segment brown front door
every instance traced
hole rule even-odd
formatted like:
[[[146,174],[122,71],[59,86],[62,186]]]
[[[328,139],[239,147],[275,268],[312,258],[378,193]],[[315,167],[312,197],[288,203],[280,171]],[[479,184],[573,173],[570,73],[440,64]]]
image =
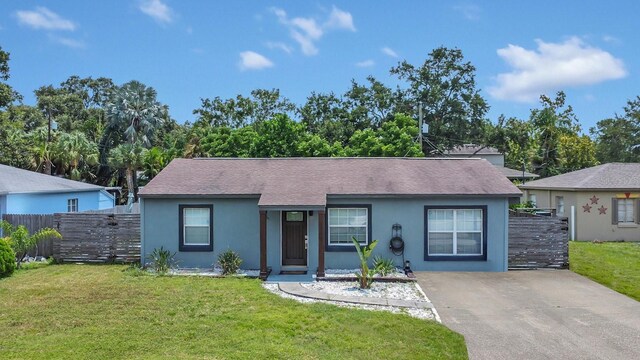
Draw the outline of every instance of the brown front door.
[[[290,265],[307,266],[307,251],[306,247],[307,229],[307,213],[303,211],[284,211],[282,214],[282,265]]]

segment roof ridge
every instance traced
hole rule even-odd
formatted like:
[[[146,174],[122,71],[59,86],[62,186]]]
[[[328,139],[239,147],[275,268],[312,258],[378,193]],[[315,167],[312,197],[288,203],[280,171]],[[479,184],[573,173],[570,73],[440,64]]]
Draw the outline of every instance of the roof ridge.
[[[598,175],[605,169],[609,167],[610,163],[600,165],[596,166],[597,170],[592,172],[592,173],[581,180],[577,183],[577,187],[583,186],[585,184],[592,179],[597,175]],[[588,169],[590,168],[585,168]]]
[[[485,160],[482,158],[460,157],[285,157],[263,158],[259,158],[251,157],[253,158],[237,157],[199,157],[195,158],[176,158],[180,160],[352,160],[359,159],[376,160],[471,160],[475,161],[480,160]]]

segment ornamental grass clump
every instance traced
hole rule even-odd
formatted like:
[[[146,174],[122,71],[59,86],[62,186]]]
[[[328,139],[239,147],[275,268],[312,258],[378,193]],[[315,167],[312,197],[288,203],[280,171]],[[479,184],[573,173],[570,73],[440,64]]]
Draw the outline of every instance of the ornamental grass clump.
[[[395,271],[395,266],[392,259],[380,257],[381,256],[376,256],[373,262],[374,272],[379,275],[383,277],[387,276]]]
[[[169,250],[165,249],[161,246],[159,249],[155,248],[152,252],[149,257],[150,262],[150,266],[157,274],[162,275],[166,275],[176,264],[175,257],[177,253],[171,253]]]
[[[355,236],[352,239],[355,246],[359,257],[360,263],[360,272],[355,274],[359,283],[360,289],[369,289],[373,283],[373,279],[374,271],[370,270],[368,265],[368,261],[378,241],[376,239],[369,244],[361,246]]]
[[[240,267],[242,260],[239,255],[235,252],[231,250],[228,250],[218,255],[218,264],[222,269],[222,275],[229,275],[236,274]]]

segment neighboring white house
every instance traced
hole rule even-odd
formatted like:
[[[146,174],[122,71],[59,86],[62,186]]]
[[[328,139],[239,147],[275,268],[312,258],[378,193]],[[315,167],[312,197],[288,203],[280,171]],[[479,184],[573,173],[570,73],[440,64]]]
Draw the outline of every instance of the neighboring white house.
[[[508,178],[513,181],[515,180],[526,181],[540,177],[539,175],[520,170],[508,168],[504,166],[504,154],[500,153],[496,148],[472,144],[465,144],[456,147],[446,152],[444,154],[451,157],[468,158],[482,158],[487,160],[496,167]]]

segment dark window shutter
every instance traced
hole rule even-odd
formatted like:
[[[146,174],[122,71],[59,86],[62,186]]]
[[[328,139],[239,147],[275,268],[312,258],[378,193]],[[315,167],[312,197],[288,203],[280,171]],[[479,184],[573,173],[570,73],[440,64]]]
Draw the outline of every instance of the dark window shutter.
[[[613,225],[617,225],[618,223],[618,199],[616,198],[612,198],[611,212],[612,218],[612,223]]]
[[[640,224],[640,201],[639,199],[635,199],[637,200],[634,200],[634,208],[635,222],[638,224]]]

